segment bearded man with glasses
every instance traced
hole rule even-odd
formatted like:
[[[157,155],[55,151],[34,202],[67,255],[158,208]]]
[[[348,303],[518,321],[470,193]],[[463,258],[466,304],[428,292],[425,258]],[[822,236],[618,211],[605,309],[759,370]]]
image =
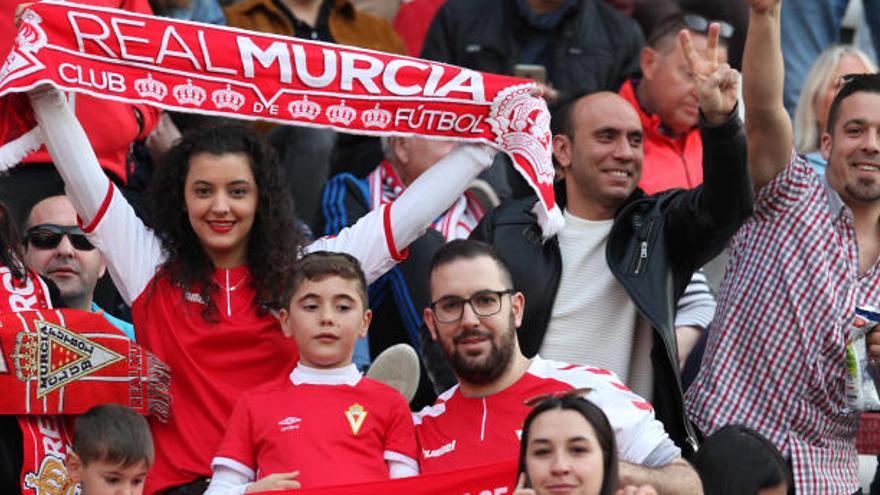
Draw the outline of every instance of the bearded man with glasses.
[[[78,226],[76,213],[74,208],[66,196],[59,195],[46,198],[34,205],[26,220],[24,242],[25,246],[24,259],[28,267],[53,282],[58,287],[64,306],[90,312],[101,312],[108,321],[126,334],[129,338],[134,339],[134,333],[132,325],[105,312],[93,302],[96,285],[107,269],[101,254],[88,240]]]
[[[423,473],[447,471],[517,457],[519,450],[519,431],[529,410],[530,399],[548,394],[571,393],[579,388],[584,397],[599,406],[608,417],[615,432],[620,454],[620,486],[650,484],[660,493],[679,494],[702,493],[696,472],[680,456],[681,451],[672,441],[662,425],[654,416],[652,405],[628,389],[614,373],[604,369],[525,357],[519,347],[516,329],[523,321],[524,295],[513,288],[509,269],[493,247],[477,241],[456,240],[444,245],[431,261],[430,292],[433,303],[424,310],[423,317],[433,339],[439,342],[459,381],[457,385],[442,394],[434,405],[425,408],[414,416],[420,451],[419,463]]]

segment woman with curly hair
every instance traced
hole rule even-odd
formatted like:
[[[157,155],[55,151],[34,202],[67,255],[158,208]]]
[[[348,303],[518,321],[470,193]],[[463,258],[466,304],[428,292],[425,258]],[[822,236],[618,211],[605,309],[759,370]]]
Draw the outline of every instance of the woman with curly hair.
[[[307,246],[295,227],[292,209],[274,156],[263,140],[242,127],[226,126],[202,130],[185,136],[171,149],[158,168],[152,187],[151,221],[154,231],[147,228],[100,170],[84,134],[59,91],[42,89],[31,92],[31,102],[51,153],[89,238],[103,253],[116,286],[131,308],[138,341],[172,367],[172,415],[168,423],[151,422],[158,453],[147,484],[147,493],[202,493],[211,474],[210,461],[223,436],[224,426],[240,393],[286,374],[296,361],[295,343],[282,335],[278,321],[270,312],[282,290],[285,273],[300,254],[315,250],[346,251],[359,259],[370,283],[405,256],[405,247],[459,196],[473,178],[491,164],[492,152],[484,146],[461,146],[424,174],[397,201],[370,214],[335,237],[321,239]]]

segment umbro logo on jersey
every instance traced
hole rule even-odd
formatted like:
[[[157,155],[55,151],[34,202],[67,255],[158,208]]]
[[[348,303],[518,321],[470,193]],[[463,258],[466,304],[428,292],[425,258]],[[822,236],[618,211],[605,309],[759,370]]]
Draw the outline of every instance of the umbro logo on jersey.
[[[296,429],[299,429],[299,423],[302,421],[300,417],[290,416],[278,422],[278,425],[281,426],[280,431],[283,432]]]
[[[204,300],[200,294],[188,291],[184,291],[184,299],[190,302],[201,304],[206,304],[205,300]]]
[[[454,440],[449,443],[444,445],[437,449],[432,450],[422,449],[422,453],[424,458],[436,458],[442,456],[455,450],[456,440]]]

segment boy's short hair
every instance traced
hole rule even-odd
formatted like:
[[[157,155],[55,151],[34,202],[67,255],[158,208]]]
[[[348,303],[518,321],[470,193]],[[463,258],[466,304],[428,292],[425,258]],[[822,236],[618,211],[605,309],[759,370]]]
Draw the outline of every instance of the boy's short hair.
[[[143,461],[149,466],[153,465],[154,453],[153,441],[146,420],[130,408],[117,404],[104,404],[93,407],[76,418],[73,445],[73,449],[84,465],[97,461],[102,461],[128,467]]]
[[[365,309],[368,309],[367,282],[359,261],[354,257],[346,253],[323,251],[317,251],[305,255],[294,264],[288,278],[287,288],[284,294],[283,302],[285,306],[289,306],[291,299],[305,280],[319,281],[331,276],[336,276],[346,280],[352,280],[357,282],[358,294]]]

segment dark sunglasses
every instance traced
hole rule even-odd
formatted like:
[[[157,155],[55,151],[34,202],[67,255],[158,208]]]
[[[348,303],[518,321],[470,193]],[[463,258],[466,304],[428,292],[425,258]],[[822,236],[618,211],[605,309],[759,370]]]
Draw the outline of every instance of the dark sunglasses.
[[[659,22],[653,33],[647,41],[647,46],[654,46],[656,42],[673,32],[678,32],[683,28],[696,33],[707,34],[712,23],[716,23],[720,25],[719,37],[723,40],[727,41],[733,36],[735,29],[730,23],[719,20],[710,20],[702,16],[695,14],[675,14],[663,21]]]
[[[720,25],[720,30],[719,34],[720,38],[727,40],[733,36],[735,30],[733,26],[725,21],[717,20],[710,20],[695,14],[687,14],[682,17],[682,22],[687,29],[699,33],[708,33],[709,27],[712,23],[716,23]]]
[[[533,407],[549,399],[559,399],[559,400],[570,397],[583,397],[592,391],[594,389],[587,387],[579,388],[551,393],[537,395],[527,399],[524,401],[524,405],[528,407]]]
[[[68,227],[51,224],[42,224],[33,227],[28,230],[25,236],[25,243],[30,245],[38,249],[53,249],[58,246],[62,238],[66,235],[75,249],[82,251],[89,251],[95,248],[89,241],[81,229],[75,226],[68,226]]]

